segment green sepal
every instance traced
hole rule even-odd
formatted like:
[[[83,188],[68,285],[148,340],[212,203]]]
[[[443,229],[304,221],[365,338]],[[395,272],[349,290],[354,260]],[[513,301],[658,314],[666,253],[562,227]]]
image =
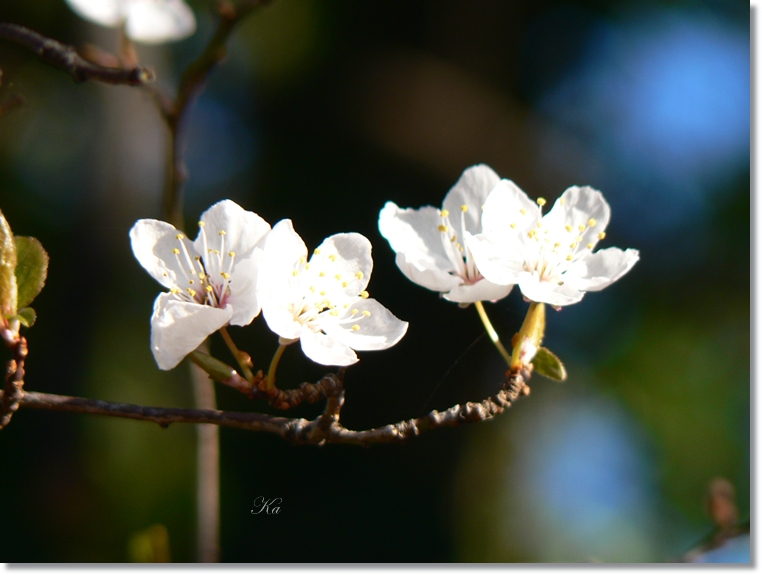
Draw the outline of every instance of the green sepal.
[[[548,378],[559,381],[565,381],[567,374],[564,365],[557,356],[547,349],[543,347],[539,347],[532,361],[533,367],[533,371]]]
[[[17,306],[22,309],[30,304],[40,292],[45,283],[49,259],[48,255],[37,238],[15,236],[17,259],[15,271],[15,275],[18,288],[18,297]]]
[[[17,311],[19,312],[10,319],[18,319],[21,324],[27,327],[31,327],[35,323],[36,319],[36,313],[34,309],[30,307],[26,307]]]
[[[215,380],[221,382],[225,382],[231,379],[236,373],[232,367],[217,359],[202,352],[194,351],[189,354],[189,358]]]
[[[17,250],[11,228],[1,212],[0,213],[0,315],[7,317],[15,315],[18,308],[17,298],[18,294],[16,277],[14,271],[17,265]]]

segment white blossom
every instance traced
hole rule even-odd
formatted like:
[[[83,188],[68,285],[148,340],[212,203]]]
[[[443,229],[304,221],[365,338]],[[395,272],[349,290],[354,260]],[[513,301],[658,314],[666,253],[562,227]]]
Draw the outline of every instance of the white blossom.
[[[488,195],[500,180],[497,174],[487,166],[482,164],[467,168],[446,196],[441,210],[431,206],[425,206],[418,209],[402,209],[392,202],[387,202],[379,216],[379,229],[396,253],[396,264],[408,279],[428,289],[442,293],[444,298],[454,302],[468,303],[484,300],[499,300],[510,292],[512,285],[499,285],[485,278],[476,263],[469,249],[469,238],[482,231],[481,219],[484,202]]]
[[[151,348],[159,367],[164,370],[172,369],[211,334],[227,324],[247,325],[260,313],[260,306],[256,291],[259,262],[262,250],[260,244],[271,228],[258,214],[245,210],[232,201],[224,200],[210,207],[200,218],[198,236],[193,243],[172,225],[162,221],[149,219],[138,220],[129,233],[134,255],[149,274],[170,291],[159,295],[155,301],[151,324]]]
[[[194,33],[196,29],[196,21],[192,9],[182,0],[65,0],[73,11],[83,18],[94,23],[109,27],[118,27],[124,25],[126,35],[133,40],[145,43],[154,44],[183,39]]]
[[[349,365],[359,361],[353,350],[382,350],[395,345],[405,334],[409,323],[400,320],[368,294],[366,290],[372,270],[371,243],[363,235],[356,233],[342,233],[327,237],[308,259],[308,251],[300,236],[294,231],[291,220],[283,220],[274,226],[265,243],[258,288],[263,316],[271,330],[280,336],[280,344],[289,344],[299,340],[305,356],[322,365]]]
[[[587,291],[598,291],[608,286],[630,270],[639,259],[639,250],[631,249],[624,250],[614,247],[593,251],[599,241],[605,237],[605,230],[610,218],[610,208],[600,192],[590,187],[570,187],[558,199],[550,212],[542,216],[541,207],[546,201],[539,197],[536,204],[510,180],[502,180],[485,201],[483,221],[484,231],[469,240],[469,246],[484,277],[498,284],[510,285],[518,284],[525,298],[559,307],[579,302]]]

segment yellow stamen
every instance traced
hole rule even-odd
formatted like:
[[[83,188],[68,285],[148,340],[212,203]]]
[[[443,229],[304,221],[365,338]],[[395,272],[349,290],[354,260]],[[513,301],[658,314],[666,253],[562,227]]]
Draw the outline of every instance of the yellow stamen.
[[[449,213],[449,211],[445,209],[442,209],[440,213],[441,217],[445,218],[448,217]]]
[[[226,280],[230,278],[230,274],[226,272],[221,272],[220,276],[221,275]]]
[[[544,206],[546,203],[546,199],[541,197],[538,197],[536,201],[539,206]]]
[[[369,297],[369,293],[367,291],[363,290],[364,291],[361,291],[359,295],[362,297],[360,298],[366,299]]]
[[[516,228],[516,224],[515,223],[511,223],[510,226],[510,227],[514,229]]]
[[[320,254],[320,248],[316,248],[314,251],[315,256]]]
[[[172,250],[173,254],[178,255],[180,254],[180,250],[177,248],[175,248]]]
[[[205,226],[205,222],[201,221],[199,221],[198,224],[199,227],[203,227]]]
[[[367,310],[363,310],[362,314],[366,317],[370,317],[371,316],[371,312]]]
[[[606,233],[605,232],[601,232],[598,234],[598,238],[601,240],[602,240],[606,237]]]
[[[594,218],[590,218],[588,221],[588,225],[592,228],[593,226],[594,228],[597,222]]]
[[[338,257],[334,254],[332,254],[328,256],[330,260],[330,261],[335,262],[337,258]]]
[[[588,243],[587,246],[588,249],[592,249],[594,246],[594,244],[592,243]]]
[[[292,272],[292,276],[296,277],[299,273],[297,270],[293,270]]]
[[[361,271],[359,271],[355,273],[355,277],[360,280],[364,278],[364,273]]]
[[[567,232],[571,232],[572,230],[572,226],[570,225],[566,225],[565,228]]]
[[[356,331],[360,330],[360,326],[356,324],[355,324],[350,328],[354,331]]]
[[[356,308],[355,308],[351,310],[351,315],[355,315],[355,314],[359,313],[359,310]]]
[[[222,236],[226,235],[226,231],[224,230],[220,230],[218,233],[218,235]]]
[[[462,204],[460,210],[465,213],[466,212],[468,211],[468,207],[466,204]]]
[[[182,240],[184,237],[185,236],[181,233],[180,233],[176,235],[176,239],[178,240]]]
[[[446,232],[448,231],[448,227],[444,225],[439,225],[438,228],[439,231],[442,232]]]

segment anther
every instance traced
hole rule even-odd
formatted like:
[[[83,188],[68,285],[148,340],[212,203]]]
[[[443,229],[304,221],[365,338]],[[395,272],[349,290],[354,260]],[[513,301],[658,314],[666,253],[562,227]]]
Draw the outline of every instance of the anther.
[[[335,277],[336,280],[341,280],[341,274],[336,274]]]
[[[176,239],[178,240],[182,240],[184,237],[185,236],[181,233],[180,233],[176,235]]]
[[[218,233],[218,235],[222,236],[226,235],[226,231],[224,230],[220,230]]]
[[[368,317],[372,316],[371,315],[371,312],[367,310],[363,310],[362,312],[363,316]]]
[[[363,279],[364,277],[364,273],[361,271],[359,271],[355,273],[355,277],[359,280]]]
[[[207,285],[205,288],[206,291],[210,293],[214,290],[213,289],[211,286]]]
[[[468,211],[468,206],[466,204],[462,204],[460,208],[463,213],[464,211],[464,213]]]
[[[519,210],[522,215],[526,215],[527,213],[525,209],[523,208],[522,208]]]
[[[516,224],[514,223],[510,223],[510,227],[514,229],[516,228]]]
[[[454,243],[457,241],[457,236],[455,235],[453,235],[450,239],[451,242]]]
[[[187,292],[191,297],[195,297],[196,293],[196,291],[191,288],[187,288]]]
[[[173,254],[178,255],[180,254],[180,250],[177,248],[175,248],[172,250]]]
[[[345,288],[348,286],[348,282],[344,281],[343,283],[342,281],[342,287]]]
[[[329,258],[331,262],[335,262],[337,258],[338,257],[334,254],[332,254],[327,257]]]
[[[563,206],[564,204],[565,206],[565,198],[562,197],[561,199],[560,197],[559,204]]]
[[[221,277],[226,280],[230,278],[230,274],[226,272],[221,272]]]
[[[235,252],[233,251],[229,251],[228,254],[229,257],[234,258],[235,256]]]
[[[598,238],[601,240],[605,238],[606,237],[606,233],[605,232],[601,232],[598,234]]]
[[[446,232],[448,231],[448,227],[444,225],[439,225],[438,228],[439,231],[442,232]]]
[[[579,227],[579,231],[582,232],[586,229],[586,228],[585,224],[580,224]]]
[[[572,249],[575,249],[577,247],[577,243],[576,242],[572,242],[570,245],[571,250]]]
[[[441,217],[444,218],[448,217],[449,213],[449,211],[445,209],[442,209],[440,213]]]
[[[355,308],[351,310],[351,315],[355,315],[360,312],[359,311],[357,308]]]
[[[566,259],[567,261],[571,261],[573,259],[572,255],[567,255]]]
[[[572,226],[567,224],[565,227],[565,228],[567,232],[571,232],[572,230]]]
[[[299,272],[297,270],[293,270],[292,272],[292,276],[296,277],[297,276]]]
[[[320,254],[320,248],[316,248],[314,251],[315,256]]]
[[[332,316],[336,317],[340,314],[339,313],[337,309],[333,309],[329,312]]]
[[[364,291],[361,291],[359,295],[362,297],[360,298],[366,299],[369,297],[369,293],[367,291],[363,290]]]
[[[586,247],[588,248],[586,249],[590,249],[592,250],[594,246],[594,244],[592,243],[588,243]]]
[[[327,295],[326,294],[326,292],[324,291],[320,291],[320,295],[323,296]]]
[[[541,197],[538,197],[536,201],[537,204],[542,207],[543,206],[546,204],[546,199]]]
[[[205,222],[201,221],[199,221],[198,224],[198,226],[203,228],[205,226]]]
[[[356,324],[355,324],[350,328],[354,331],[356,331],[360,330],[360,326]]]
[[[588,225],[592,228],[593,226],[594,228],[597,222],[594,218],[590,218],[588,221]]]
[[[323,277],[325,276],[325,272],[323,271],[319,272],[319,277]]]

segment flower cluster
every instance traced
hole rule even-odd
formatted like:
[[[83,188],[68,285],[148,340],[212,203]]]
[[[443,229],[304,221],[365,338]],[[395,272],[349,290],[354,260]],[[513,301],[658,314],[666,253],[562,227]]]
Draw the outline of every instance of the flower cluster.
[[[367,238],[357,233],[339,234],[327,238],[308,260],[306,247],[289,220],[281,221],[272,228],[258,215],[245,210],[229,199],[213,205],[200,217],[198,238],[193,242],[167,222],[147,219],[139,220],[130,231],[133,252],[141,265],[170,292],[157,296],[151,321],[151,348],[160,369],[172,369],[211,334],[228,325],[248,325],[262,311],[268,326],[278,335],[283,345],[299,341],[306,356],[323,365],[349,365],[359,361],[352,350],[381,350],[395,345],[406,332],[407,325],[375,300],[369,298],[366,290],[372,269],[371,246]]]
[[[442,210],[427,206],[416,210],[399,208],[390,201],[380,212],[379,229],[396,253],[396,264],[408,278],[424,287],[442,293],[445,299],[457,302],[495,301],[507,295],[515,284],[527,300],[559,307],[579,302],[586,292],[601,290],[623,276],[639,259],[638,250],[612,247],[594,252],[597,243],[605,237],[605,230],[610,218],[610,208],[600,192],[590,187],[569,187],[558,199],[549,213],[542,215],[543,197],[534,202],[512,181],[500,178],[486,165],[478,165],[467,169],[447,195]]]

